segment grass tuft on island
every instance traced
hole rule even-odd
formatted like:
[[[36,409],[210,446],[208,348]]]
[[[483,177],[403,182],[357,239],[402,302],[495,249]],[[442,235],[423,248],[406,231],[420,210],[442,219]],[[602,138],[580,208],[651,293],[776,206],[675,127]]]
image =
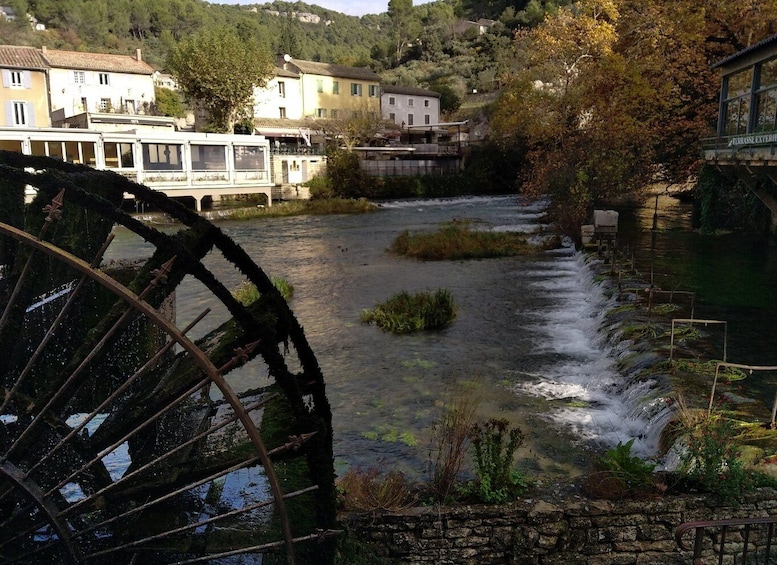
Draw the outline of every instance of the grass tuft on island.
[[[471,229],[470,223],[451,222],[443,225],[438,231],[412,234],[407,230],[400,233],[391,245],[390,250],[395,253],[424,260],[444,260],[489,258],[513,256],[533,253],[559,244],[556,238],[541,246],[527,242],[525,235],[512,232],[499,232]]]
[[[445,289],[438,289],[435,293],[423,292],[413,294],[403,291],[395,295],[382,304],[378,304],[372,309],[364,309],[361,315],[362,322],[375,324],[385,331],[397,334],[410,333],[425,330],[432,330],[441,329],[450,324],[456,316],[456,308],[451,293]]]
[[[330,198],[332,199],[308,200],[299,200],[283,201],[268,207],[245,207],[219,211],[218,216],[209,219],[243,220],[257,218],[283,217],[287,216],[306,215],[355,214],[373,212],[379,209],[377,205],[365,199]]]

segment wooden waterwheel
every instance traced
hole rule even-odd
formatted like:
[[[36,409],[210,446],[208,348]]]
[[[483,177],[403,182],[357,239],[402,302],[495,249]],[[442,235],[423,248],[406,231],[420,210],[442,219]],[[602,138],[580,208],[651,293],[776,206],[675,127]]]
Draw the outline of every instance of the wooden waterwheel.
[[[266,274],[222,230],[163,195],[111,173],[48,159],[0,151],[0,512],[0,563],[331,563],[335,530],[331,416],[320,368],[297,320]],[[208,327],[208,309],[181,328],[175,320],[175,295],[185,277],[196,279],[227,314],[221,322]],[[260,298],[249,304],[240,303],[202,260],[207,255],[219,255],[259,289]],[[118,226],[140,236],[152,250],[135,262],[111,264],[103,259]],[[125,193],[173,219],[180,230],[166,234],[121,211]],[[229,383],[229,372],[237,368],[263,377],[263,382],[238,394]],[[209,328],[197,339],[188,337],[202,324]],[[32,203],[24,204],[31,187],[37,192]]]

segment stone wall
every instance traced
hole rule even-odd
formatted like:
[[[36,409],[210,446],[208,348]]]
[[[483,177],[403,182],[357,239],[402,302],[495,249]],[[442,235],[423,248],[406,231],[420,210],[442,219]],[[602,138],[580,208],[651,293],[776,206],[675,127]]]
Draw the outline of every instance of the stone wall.
[[[674,538],[675,529],[684,522],[733,518],[777,516],[777,490],[759,489],[734,506],[715,505],[712,500],[702,496],[668,496],[651,500],[607,501],[591,500],[577,496],[554,500],[529,499],[502,506],[466,505],[455,507],[420,507],[397,512],[350,514],[342,518],[351,534],[376,547],[378,553],[398,564],[466,565],[470,564],[561,565],[692,565],[691,553],[679,550]],[[706,554],[711,556],[712,538],[705,541]],[[736,534],[729,533],[728,541],[735,541]],[[717,563],[717,559],[704,562]]]

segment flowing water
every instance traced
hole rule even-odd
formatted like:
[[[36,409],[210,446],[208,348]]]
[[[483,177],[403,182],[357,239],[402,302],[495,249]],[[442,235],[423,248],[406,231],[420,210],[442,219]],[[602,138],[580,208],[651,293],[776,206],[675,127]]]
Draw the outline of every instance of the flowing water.
[[[434,230],[440,223],[458,219],[475,219],[496,230],[533,232],[541,227],[543,203],[523,204],[511,197],[388,202],[375,214],[281,218],[219,223],[270,275],[286,278],[296,289],[290,304],[303,327],[324,372],[333,412],[336,465],[340,471],[351,465],[365,467],[388,464],[420,477],[428,470],[430,429],[445,405],[464,395],[479,398],[482,417],[504,417],[522,428],[527,439],[519,454],[521,466],[532,475],[569,476],[588,470],[593,446],[600,448],[637,438],[634,451],[644,456],[656,453],[658,434],[668,413],[651,406],[652,382],[631,386],[615,373],[614,352],[601,332],[602,314],[609,305],[582,255],[570,246],[525,257],[464,261],[423,262],[391,255],[386,250],[401,230]],[[459,310],[454,324],[440,332],[396,336],[359,321],[360,312],[403,290],[412,291],[450,289]],[[210,305],[208,293],[194,281],[184,281],[178,293],[179,327]],[[670,257],[676,252],[668,236],[686,235],[687,210],[667,205],[661,220],[683,230],[668,232],[660,255]],[[632,244],[645,247],[641,222],[654,211],[640,206],[622,213]],[[108,255],[115,258],[144,254],[143,243],[120,231]],[[265,375],[237,371],[229,377],[234,388],[241,390],[268,383]],[[750,280],[751,291],[773,299],[774,255],[760,283]],[[231,267],[208,256],[206,263],[232,288],[242,281]],[[689,261],[708,266],[693,247],[687,251]],[[717,270],[732,275],[724,265]]]

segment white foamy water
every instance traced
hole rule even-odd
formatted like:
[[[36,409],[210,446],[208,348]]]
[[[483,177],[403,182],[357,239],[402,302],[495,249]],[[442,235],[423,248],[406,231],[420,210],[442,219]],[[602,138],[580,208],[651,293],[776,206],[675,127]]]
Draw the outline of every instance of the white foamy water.
[[[653,381],[633,383],[617,372],[615,353],[602,331],[603,315],[612,305],[594,280],[593,272],[582,254],[569,248],[564,252],[557,252],[554,261],[545,262],[523,274],[530,278],[528,284],[533,290],[546,296],[549,303],[528,314],[535,339],[534,350],[536,354],[548,356],[551,360],[543,365],[542,370],[528,375],[529,380],[515,387],[518,393],[535,395],[551,401],[552,408],[545,416],[555,424],[567,427],[583,440],[613,446],[635,439],[632,451],[642,457],[656,454],[660,426],[654,421],[663,406],[650,405],[648,400],[653,394]]]

